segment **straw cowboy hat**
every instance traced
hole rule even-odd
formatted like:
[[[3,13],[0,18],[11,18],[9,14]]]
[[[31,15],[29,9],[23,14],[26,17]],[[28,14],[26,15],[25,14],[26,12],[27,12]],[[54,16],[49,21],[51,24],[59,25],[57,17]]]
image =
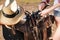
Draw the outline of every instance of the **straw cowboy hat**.
[[[14,1],[10,4],[9,5],[8,0],[6,0],[5,5],[2,9],[0,14],[1,16],[0,17],[1,19],[0,24],[8,25],[12,25],[16,24],[21,21],[25,21],[24,18],[25,17],[24,10],[21,6],[18,6],[15,0],[12,0]],[[7,5],[7,3],[8,3],[8,4]]]
[[[20,10],[18,10],[15,12],[13,12],[10,8],[6,7],[4,7],[1,13],[1,23],[7,25],[12,25],[16,24],[20,21],[22,21],[25,15],[24,16],[23,10],[24,12],[23,8],[20,7]]]

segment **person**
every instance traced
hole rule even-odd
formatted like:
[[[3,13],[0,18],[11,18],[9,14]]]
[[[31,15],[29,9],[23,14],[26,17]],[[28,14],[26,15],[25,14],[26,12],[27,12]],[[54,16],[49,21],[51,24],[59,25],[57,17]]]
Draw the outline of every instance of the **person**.
[[[24,37],[23,36],[24,36],[24,33],[20,31],[17,30],[14,30],[15,27],[16,27],[15,25],[17,25],[18,28],[18,25],[20,25],[20,24],[18,24],[19,22],[24,21],[25,22],[24,16],[25,18],[24,9],[20,6],[18,5],[16,0],[5,0],[4,3],[2,3],[2,6],[0,6],[1,8],[0,9],[1,11],[0,11],[0,14],[1,16],[0,16],[0,24],[2,26],[2,32],[4,32],[2,33],[3,37],[5,40],[24,40]],[[17,25],[18,24],[18,25]],[[20,26],[19,27],[20,27]],[[1,40],[2,40],[2,39]]]
[[[8,25],[14,25],[21,21],[22,20],[24,20],[25,14],[24,13],[24,9],[20,6],[17,4],[16,0],[6,0],[5,3],[4,5],[3,3],[3,6],[1,14],[1,24]],[[11,1],[12,1],[12,2],[11,3]]]
[[[56,32],[54,33],[53,37],[52,36],[53,40],[60,40],[60,0],[54,0],[54,4],[50,8],[47,9],[44,9],[44,10],[43,9],[46,5],[49,4],[50,0],[42,0],[42,2],[39,4],[39,10],[41,10],[40,14],[41,13],[41,16],[45,17],[47,14],[54,10],[54,17],[55,17],[56,25],[57,26]],[[43,11],[42,10],[43,10]]]

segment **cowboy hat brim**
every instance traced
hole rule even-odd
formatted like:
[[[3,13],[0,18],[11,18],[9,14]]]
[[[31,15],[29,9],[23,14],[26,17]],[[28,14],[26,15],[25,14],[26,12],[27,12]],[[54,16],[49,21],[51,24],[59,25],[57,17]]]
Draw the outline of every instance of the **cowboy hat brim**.
[[[5,25],[12,25],[16,24],[23,19],[25,15],[24,12],[23,8],[21,6],[20,9],[18,16],[17,14],[14,18],[8,18],[3,15],[1,11],[1,23]]]

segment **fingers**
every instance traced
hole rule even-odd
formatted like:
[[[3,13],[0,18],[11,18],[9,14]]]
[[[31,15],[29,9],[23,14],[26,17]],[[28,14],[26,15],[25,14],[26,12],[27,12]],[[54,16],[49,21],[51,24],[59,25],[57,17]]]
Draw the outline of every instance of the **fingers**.
[[[46,17],[48,16],[44,13],[40,12],[39,14],[41,15],[39,16]]]
[[[39,13],[39,14],[44,17],[45,17],[49,14],[49,10],[47,9],[44,10]]]

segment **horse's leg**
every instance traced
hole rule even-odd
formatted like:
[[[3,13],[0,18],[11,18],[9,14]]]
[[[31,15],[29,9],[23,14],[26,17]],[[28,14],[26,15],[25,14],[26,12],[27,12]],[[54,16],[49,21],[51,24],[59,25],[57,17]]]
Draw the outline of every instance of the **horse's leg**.
[[[43,40],[47,40],[47,28],[44,28],[43,31]]]

